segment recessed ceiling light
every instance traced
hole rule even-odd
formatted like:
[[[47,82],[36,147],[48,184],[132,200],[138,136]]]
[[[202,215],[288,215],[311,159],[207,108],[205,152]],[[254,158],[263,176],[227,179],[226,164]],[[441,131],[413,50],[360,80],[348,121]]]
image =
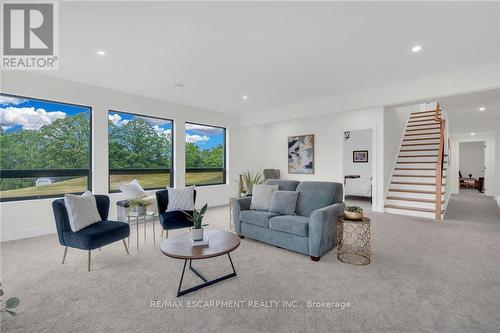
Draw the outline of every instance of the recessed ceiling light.
[[[174,83],[173,86],[177,88],[183,88],[184,86],[184,84],[180,83]]]
[[[479,107],[479,111],[485,111],[485,107]]]
[[[243,95],[241,98],[244,100],[247,100],[248,98],[248,96],[247,95]]]
[[[412,47],[412,52],[415,53],[420,52],[422,50],[422,46],[420,45],[416,45]]]
[[[100,50],[98,52],[97,50],[97,55],[101,57],[105,57],[107,53],[105,52],[107,51]]]
[[[471,132],[470,135],[473,136],[477,133]]]

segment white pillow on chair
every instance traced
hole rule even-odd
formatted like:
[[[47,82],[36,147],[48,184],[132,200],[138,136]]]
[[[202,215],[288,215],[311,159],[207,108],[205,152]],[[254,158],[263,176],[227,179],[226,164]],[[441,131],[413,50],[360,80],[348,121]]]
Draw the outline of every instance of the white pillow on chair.
[[[124,194],[126,199],[132,199],[141,198],[147,196],[147,194],[142,187],[139,182],[135,179],[129,183],[120,185],[120,191]]]
[[[194,195],[194,186],[183,188],[175,188],[167,187],[168,193],[168,206],[165,212],[178,211],[191,211],[195,208]]]
[[[67,209],[70,226],[72,231],[76,232],[88,226],[101,221],[101,218],[98,211],[96,201],[94,195],[89,191],[87,191],[81,195],[65,194],[64,200],[66,209]]]

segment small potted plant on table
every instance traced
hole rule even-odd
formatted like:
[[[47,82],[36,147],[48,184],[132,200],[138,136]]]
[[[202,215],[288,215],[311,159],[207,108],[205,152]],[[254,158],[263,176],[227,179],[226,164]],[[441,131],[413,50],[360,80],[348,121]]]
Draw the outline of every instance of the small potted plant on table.
[[[344,216],[348,219],[353,220],[361,220],[363,217],[363,210],[361,207],[355,206],[347,206],[344,212]]]
[[[203,227],[209,225],[207,224],[203,224],[203,219],[208,207],[208,204],[205,204],[201,209],[199,212],[196,208],[193,211],[192,215],[186,212],[184,212],[187,216],[190,221],[193,222],[193,227],[191,232],[191,236],[193,241],[199,241],[203,240]]]
[[[146,215],[147,208],[150,204],[151,203],[146,200],[142,199],[133,199],[128,201],[129,205],[129,206],[133,212],[136,212],[139,216],[143,216]]]

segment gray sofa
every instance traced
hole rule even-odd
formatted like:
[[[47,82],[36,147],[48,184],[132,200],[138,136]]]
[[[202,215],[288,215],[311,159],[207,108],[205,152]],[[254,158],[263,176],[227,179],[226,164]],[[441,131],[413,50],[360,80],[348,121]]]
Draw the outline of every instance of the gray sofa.
[[[343,188],[341,183],[308,181],[301,182],[289,180],[276,180],[272,179],[265,182],[269,185],[278,185],[279,190],[299,191],[296,209],[296,215],[281,215],[268,211],[250,210],[251,197],[231,199],[236,233],[242,238],[246,237],[304,254],[309,255],[313,261],[318,261],[320,257],[336,245],[336,218],[343,214],[345,205],[343,201]]]

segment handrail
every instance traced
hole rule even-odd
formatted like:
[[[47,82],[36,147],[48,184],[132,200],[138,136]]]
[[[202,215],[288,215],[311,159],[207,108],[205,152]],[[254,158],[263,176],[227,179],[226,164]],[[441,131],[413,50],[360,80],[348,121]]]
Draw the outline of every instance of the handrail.
[[[436,165],[436,193],[435,216],[436,220],[441,220],[442,204],[442,179],[443,173],[444,151],[444,141],[445,123],[445,119],[440,117],[440,106],[439,101],[436,106],[435,116],[435,120],[439,122],[440,126],[440,139],[439,143],[437,160]]]

